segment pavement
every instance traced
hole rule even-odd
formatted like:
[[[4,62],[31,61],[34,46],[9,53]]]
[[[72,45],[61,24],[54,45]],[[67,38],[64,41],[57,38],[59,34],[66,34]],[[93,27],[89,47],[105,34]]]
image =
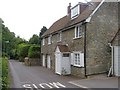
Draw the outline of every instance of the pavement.
[[[107,77],[107,75],[105,74],[101,74],[99,75],[95,75],[91,76],[86,79],[77,80],[69,82],[69,83],[73,84],[82,88],[118,88],[119,87],[120,88],[118,84],[120,84],[119,81],[118,77]]]

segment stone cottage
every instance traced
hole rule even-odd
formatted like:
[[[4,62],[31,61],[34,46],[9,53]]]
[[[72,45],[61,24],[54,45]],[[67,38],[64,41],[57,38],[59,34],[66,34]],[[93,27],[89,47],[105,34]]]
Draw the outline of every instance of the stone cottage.
[[[79,3],[73,7],[72,7],[70,3],[67,9],[67,15],[61,18],[54,23],[53,24],[42,36],[42,44],[41,48],[42,58],[42,66],[46,67],[52,70],[57,74],[69,74],[84,78],[85,77],[89,75],[103,73],[108,72],[111,66],[111,53],[110,48],[108,44],[112,39],[116,33],[118,29],[118,3],[116,2],[105,2],[105,0],[99,0],[99,2],[92,2],[92,1],[88,3]]]

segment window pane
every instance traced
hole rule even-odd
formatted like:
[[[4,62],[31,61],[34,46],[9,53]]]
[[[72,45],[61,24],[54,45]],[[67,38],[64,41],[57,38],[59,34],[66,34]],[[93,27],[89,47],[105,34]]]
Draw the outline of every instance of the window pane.
[[[45,45],[45,39],[43,37],[42,42],[42,44]]]
[[[81,27],[79,27],[79,38],[81,35]]]
[[[80,65],[80,59],[78,59],[78,65]]]
[[[80,61],[80,53],[75,53],[74,56],[75,54],[74,59],[74,64],[79,66],[81,64]]]
[[[61,42],[62,38],[62,34],[61,31],[59,36],[61,37],[59,37]]]
[[[76,65],[77,63],[77,54],[75,54],[75,58],[74,61]]]
[[[78,35],[79,33],[78,27],[76,27],[76,37],[80,36]]]
[[[69,57],[69,54],[63,54],[63,57]]]

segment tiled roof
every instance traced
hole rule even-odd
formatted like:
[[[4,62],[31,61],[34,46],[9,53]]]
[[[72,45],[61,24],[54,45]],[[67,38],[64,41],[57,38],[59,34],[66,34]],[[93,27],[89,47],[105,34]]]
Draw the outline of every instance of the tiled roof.
[[[70,17],[68,16],[64,16],[64,17],[60,19],[54,23],[53,24],[43,35],[44,36],[52,33],[61,29],[65,27],[65,25],[68,25],[66,24],[70,21],[68,21]]]
[[[117,37],[118,40],[120,38],[120,27],[115,35],[112,40],[109,42],[112,43],[115,39]],[[118,37],[117,36],[118,36]]]
[[[60,52],[70,52],[69,49],[67,45],[58,45]]]
[[[80,22],[81,22],[89,17],[89,16],[93,11],[99,3],[100,2],[94,2],[93,6],[94,5],[93,7],[92,5],[92,10],[88,5],[83,12],[76,18],[72,20],[70,16],[71,15],[67,15],[61,18],[57,21],[54,23],[53,24],[42,36],[43,37],[48,35],[52,33],[54,33],[68,27],[72,25],[74,25]]]

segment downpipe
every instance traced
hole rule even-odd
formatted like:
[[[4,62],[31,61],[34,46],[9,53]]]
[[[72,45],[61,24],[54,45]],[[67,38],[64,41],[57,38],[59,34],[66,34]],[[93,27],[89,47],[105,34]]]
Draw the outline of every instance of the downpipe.
[[[108,43],[108,44],[111,48],[112,54],[111,55],[112,59],[111,62],[111,66],[109,70],[108,77],[111,77],[109,76],[114,74],[114,47],[110,44],[112,43]]]

